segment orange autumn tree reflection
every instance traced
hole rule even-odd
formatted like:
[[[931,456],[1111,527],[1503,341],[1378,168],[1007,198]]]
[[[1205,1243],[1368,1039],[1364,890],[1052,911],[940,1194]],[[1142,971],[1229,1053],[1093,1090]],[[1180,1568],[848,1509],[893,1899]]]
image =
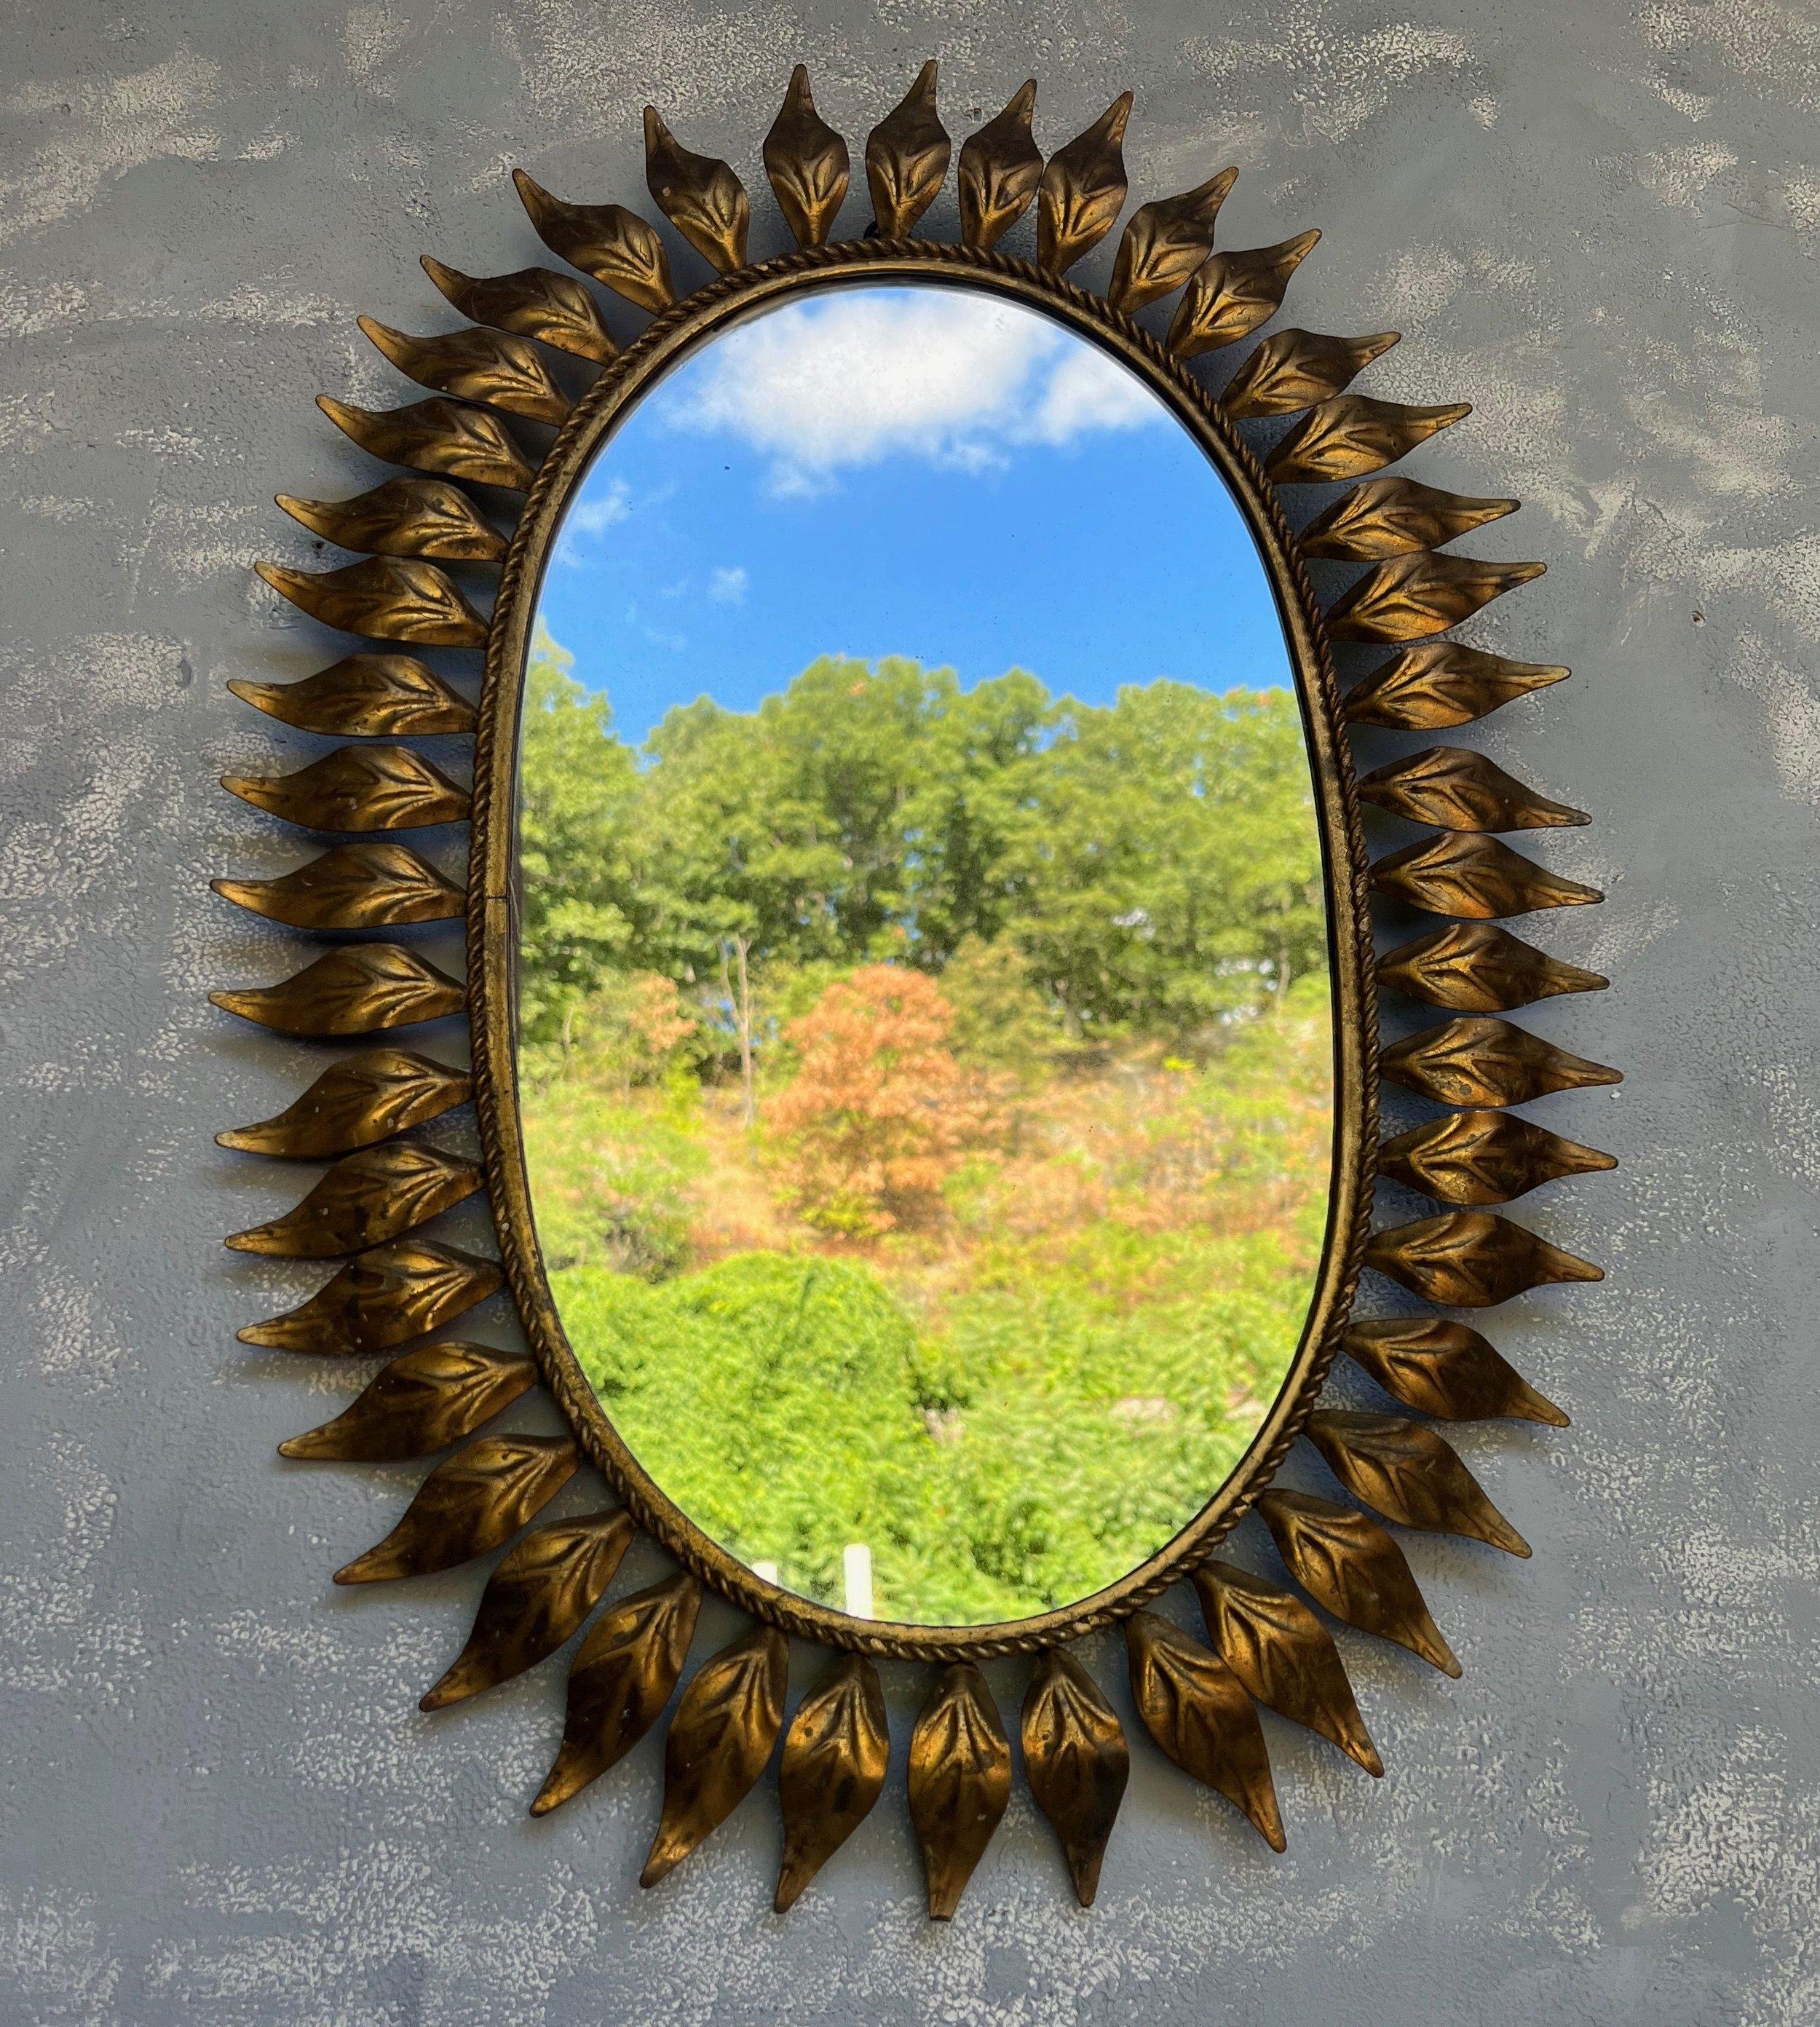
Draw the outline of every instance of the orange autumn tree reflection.
[[[934,980],[922,972],[872,963],[829,986],[810,1010],[784,1025],[782,1038],[797,1058],[797,1074],[771,1101],[767,1124],[774,1171],[792,1207],[805,1222],[825,1231],[869,1238],[899,1227],[927,1224],[941,1212],[943,1186],[965,1154],[990,1134],[992,1107],[983,1080],[965,1071],[948,1045],[955,1011]]]

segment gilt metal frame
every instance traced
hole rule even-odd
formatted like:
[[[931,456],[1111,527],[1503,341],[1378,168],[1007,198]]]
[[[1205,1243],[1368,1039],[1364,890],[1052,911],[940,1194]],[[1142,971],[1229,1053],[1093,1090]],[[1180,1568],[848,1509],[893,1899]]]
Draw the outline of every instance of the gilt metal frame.
[[[1068,1644],[1127,1615],[1202,1560],[1246,1512],[1301,1431],[1346,1327],[1368,1236],[1375,1114],[1375,1006],[1364,847],[1335,682],[1313,596],[1287,522],[1257,463],[1210,395],[1147,332],[1100,298],[1024,262],[959,245],[873,238],[807,249],[707,283],[654,323],[594,383],[570,415],[541,466],[504,563],[488,648],[477,738],[468,970],[476,1098],[487,1177],[506,1274],[545,1380],[586,1452],[648,1532],[715,1590],[788,1633],[836,1648],[908,1660],[973,1660]],[[1030,304],[1118,357],[1158,395],[1207,453],[1256,530],[1298,679],[1318,799],[1332,962],[1336,1097],[1327,1238],[1306,1324],[1283,1386],[1236,1469],[1179,1534],[1105,1590],[1039,1615],[985,1626],[939,1626],[858,1619],[759,1578],[671,1501],[618,1435],[570,1349],[543,1270],[526,1172],[515,1073],[513,788],[523,676],[544,564],[576,485],[629,408],[688,354],[748,317],[816,288],[867,282],[956,282]]]
[[[1233,1802],[1275,1848],[1285,1840],[1259,1705],[1322,1734],[1373,1774],[1382,1771],[1335,1641],[1316,1611],[1459,1673],[1385,1520],[1529,1553],[1432,1423],[1506,1416],[1565,1424],[1474,1328],[1434,1314],[1352,1318],[1363,1268],[1437,1307],[1476,1309],[1599,1271],[1486,1207],[1612,1161],[1513,1115],[1541,1095],[1617,1079],[1501,1017],[1534,1000],[1604,986],[1497,927],[1498,919],[1600,898],[1508,848],[1493,833],[1584,822],[1467,748],[1434,745],[1356,778],[1342,725],[1425,733],[1461,725],[1567,675],[1446,641],[1449,629],[1541,568],[1438,553],[1517,506],[1377,474],[1468,410],[1381,401],[1346,391],[1395,334],[1346,340],[1289,327],[1262,339],[1215,392],[1187,363],[1248,338],[1272,319],[1316,233],[1250,251],[1215,250],[1216,218],[1236,171],[1132,215],[1102,297],[1065,280],[1122,212],[1128,94],[1046,163],[1032,135],[1032,82],[959,152],[960,245],[914,237],[950,166],[932,63],[868,138],[864,166],[875,220],[866,238],[829,242],[851,176],[847,145],[818,114],[800,66],[762,149],[766,175],[799,251],[748,264],[749,198],[729,164],[688,153],[646,109],[647,180],[659,210],[716,274],[680,299],[659,232],[621,206],[569,205],[518,175],[530,221],[552,252],[655,319],[622,353],[584,282],[541,268],[478,279],[426,257],[429,275],[469,324],[423,339],[361,319],[375,345],[434,397],[387,412],[320,405],[364,449],[417,472],[344,502],[279,500],[307,528],[369,559],[322,575],[261,564],[266,582],[315,618],[380,644],[292,685],[235,681],[234,693],[286,724],[349,743],[291,776],[226,779],[254,807],[341,840],[279,879],[213,883],[234,903],[293,929],[355,936],[279,985],[211,995],[227,1010],[286,1034],[334,1040],[467,1015],[476,1046],[473,1072],[386,1043],[340,1059],[279,1117],[218,1137],[245,1152],[333,1162],[293,1211],[227,1242],[276,1258],[346,1260],[316,1296],[240,1335],[280,1351],[389,1359],[343,1414],[282,1447],[293,1458],[386,1461],[446,1450],[386,1539],[338,1572],[338,1582],[382,1581],[449,1567],[500,1549],[467,1645],[423,1702],[441,1709],[522,1673],[588,1629],[571,1659],[563,1737],[533,1812],[559,1807],[622,1756],[660,1717],[683,1674],[705,1584],[757,1621],[690,1678],[667,1729],[664,1811],[642,1877],[651,1885],[695,1848],[759,1781],[781,1737],[781,1911],[877,1802],[892,1748],[874,1655],[942,1667],[909,1740],[908,1789],[935,1917],[951,1915],[1010,1798],[1012,1753],[980,1659],[1035,1652],[1021,1724],[1024,1774],[1084,1905],[1091,1901],[1129,1764],[1122,1722],[1066,1645],[1108,1623],[1124,1626],[1136,1712],[1161,1751]],[[683,355],[736,319],[802,290],[877,279],[947,281],[1017,297],[1059,319],[1140,374],[1202,445],[1252,522],[1297,670],[1320,800],[1337,1009],[1335,1185],[1316,1298],[1287,1382],[1238,1470],[1176,1541],[1105,1591],[1060,1611],[996,1626],[933,1628],[858,1621],[762,1582],[680,1515],[621,1443],[568,1350],[543,1276],[525,1185],[513,1072],[512,792],[517,705],[541,564],[572,485],[625,407]],[[1375,984],[1451,1017],[1377,1050],[1370,893],[1444,921],[1375,961]],[[504,1284],[517,1301],[530,1354],[435,1336]],[[500,1236],[500,1261],[415,1235],[484,1187]],[[1320,1409],[1316,1397],[1340,1350],[1412,1416]],[[389,835],[472,818],[467,890]],[[684,1565],[675,1577],[597,1608],[641,1527]],[[367,936],[467,917],[465,985],[400,943]],[[1249,1511],[1269,1530],[1284,1581],[1212,1559],[1211,1551]],[[1379,1076],[1449,1109],[1377,1146]],[[1374,1170],[1433,1198],[1438,1214],[1370,1232]],[[786,1723],[788,1635],[844,1652]],[[541,1383],[569,1425],[565,1436],[480,1433]],[[1305,1437],[1353,1505],[1275,1486],[1278,1468]],[[537,1518],[585,1462],[623,1502],[572,1519]],[[1434,833],[1368,865],[1360,799]],[[486,651],[480,704],[408,652],[410,647]],[[416,1134],[471,1098],[478,1111],[483,1168]],[[404,740],[474,734],[473,797]],[[1327,647],[1333,639],[1394,648],[1341,696]],[[1354,481],[1296,534],[1276,489]],[[1191,1577],[1209,1639],[1142,1607]],[[1322,609],[1303,564],[1309,557],[1368,566]],[[441,564],[504,566],[489,617]],[[537,345],[602,369],[574,406]],[[1000,253],[997,242],[1035,203],[1035,264]],[[1239,425],[1294,417],[1261,463]],[[558,431],[534,454],[502,415]],[[1161,341],[1135,318],[1179,294]],[[498,524],[501,492],[526,496],[510,541]]]

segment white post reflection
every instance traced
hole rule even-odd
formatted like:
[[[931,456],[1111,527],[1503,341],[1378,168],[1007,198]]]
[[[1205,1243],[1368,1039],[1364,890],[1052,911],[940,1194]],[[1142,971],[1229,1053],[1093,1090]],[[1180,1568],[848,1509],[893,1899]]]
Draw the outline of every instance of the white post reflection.
[[[843,1560],[844,1608],[849,1615],[866,1619],[874,1617],[872,1558],[869,1547],[862,1544],[849,1544],[844,1549]]]

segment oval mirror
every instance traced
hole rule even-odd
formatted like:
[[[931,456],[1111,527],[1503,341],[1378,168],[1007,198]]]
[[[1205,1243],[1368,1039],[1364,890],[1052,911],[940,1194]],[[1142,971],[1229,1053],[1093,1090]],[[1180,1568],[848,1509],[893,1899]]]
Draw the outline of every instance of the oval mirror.
[[[985,287],[866,281],[803,294],[708,334],[622,408],[562,505],[544,555],[519,724],[517,1103],[530,1200],[554,1317],[620,1442],[681,1514],[763,1579],[854,1616],[959,1627],[1025,1618],[1088,1597],[1154,1556],[1205,1507],[1251,1448],[1303,1345],[1325,1253],[1335,1158],[1334,1036],[1323,833],[1299,678],[1259,541],[1205,447],[1151,382],[1072,324]]]

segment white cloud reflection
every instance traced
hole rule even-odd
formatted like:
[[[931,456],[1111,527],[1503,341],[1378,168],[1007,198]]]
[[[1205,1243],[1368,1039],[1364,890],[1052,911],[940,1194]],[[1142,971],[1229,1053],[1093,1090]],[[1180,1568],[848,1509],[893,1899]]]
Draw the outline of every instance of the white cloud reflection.
[[[908,454],[949,467],[976,470],[1006,463],[1016,446],[1037,443],[1060,447],[1089,432],[1129,430],[1166,419],[1166,411],[1129,370],[1047,318],[1006,301],[962,290],[905,287],[836,293],[773,312],[714,342],[694,364],[667,419],[673,426],[700,433],[729,432],[773,461],[770,484],[781,494],[821,492],[840,471]]]
[[[565,516],[554,556],[557,563],[576,567],[592,559],[589,545],[611,526],[627,520],[631,511],[629,489],[623,480],[615,479],[600,493],[585,493]]]

